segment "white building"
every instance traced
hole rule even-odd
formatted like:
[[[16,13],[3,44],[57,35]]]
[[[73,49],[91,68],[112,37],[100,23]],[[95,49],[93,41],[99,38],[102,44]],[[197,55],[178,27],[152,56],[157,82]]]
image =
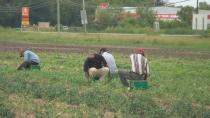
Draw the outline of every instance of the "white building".
[[[178,18],[177,12],[181,10],[181,8],[173,7],[152,7],[151,9],[153,10],[156,15],[158,19],[163,20],[177,20]],[[137,11],[138,7],[123,7],[122,10],[123,8],[123,12],[133,14],[137,14]],[[207,14],[208,18],[208,24],[210,24],[210,10],[199,10],[199,13],[203,14]]]
[[[178,17],[177,12],[180,11],[180,8],[172,7],[152,7],[152,9],[155,13],[157,18],[159,18],[161,20],[178,20]]]

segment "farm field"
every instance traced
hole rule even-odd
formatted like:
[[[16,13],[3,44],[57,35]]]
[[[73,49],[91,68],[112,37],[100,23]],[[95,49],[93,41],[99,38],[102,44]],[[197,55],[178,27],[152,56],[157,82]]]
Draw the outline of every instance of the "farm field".
[[[12,52],[1,52],[0,55],[0,92],[1,96],[0,111],[0,116],[13,117],[15,116],[23,118],[32,117],[58,117],[62,118],[77,117],[87,117],[91,118],[96,117],[138,117],[172,117],[176,118],[183,117],[201,117],[206,118],[210,117],[210,87],[209,85],[210,81],[209,76],[210,78],[210,59],[177,58],[149,57],[152,74],[149,81],[150,88],[146,90],[133,90],[129,91],[121,85],[119,78],[115,78],[111,81],[95,82],[88,82],[84,78],[82,70],[83,64],[86,54],[84,53],[72,53],[38,52],[42,60],[41,71],[36,70],[32,71],[16,71],[16,67],[21,61],[18,57],[18,53]],[[128,55],[123,55],[119,53],[115,53],[117,64],[120,69],[129,69]]]
[[[154,35],[150,36],[144,35],[126,35],[90,34],[68,33],[62,33],[59,35],[55,33],[23,32],[18,32],[12,29],[0,29],[0,117],[33,118],[35,117],[40,118],[77,118],[79,117],[98,118],[102,117],[109,118],[115,117],[120,118],[137,118],[141,117],[150,118],[170,118],[210,118],[210,70],[210,42],[209,37],[199,36],[164,36]],[[151,70],[151,76],[149,79],[149,89],[145,90],[138,90],[134,89],[128,92],[127,88],[122,86],[118,77],[110,81],[94,82],[89,82],[84,78],[83,71],[83,64],[88,51],[91,49],[98,50],[102,47],[108,47],[113,53],[116,58],[117,65],[120,70],[123,69],[129,70],[130,68],[128,57],[135,47],[145,47],[146,55],[148,57]],[[18,52],[22,48],[29,48],[37,52],[41,59],[41,71],[36,70],[30,71],[17,71],[16,68],[21,62]]]
[[[91,46],[112,46],[117,47],[115,46],[122,47],[138,47],[140,46],[150,48],[158,48],[173,49],[180,50],[185,49],[183,50],[203,51],[207,52],[206,51],[210,52],[210,37],[208,36],[171,36],[149,35],[144,35],[114,34],[99,34],[101,33],[95,34],[73,33],[60,33],[59,35],[55,32],[49,33],[51,32],[23,32],[17,31],[13,29],[8,29],[0,28],[0,43],[5,42],[33,43],[38,44],[53,44],[70,45]]]

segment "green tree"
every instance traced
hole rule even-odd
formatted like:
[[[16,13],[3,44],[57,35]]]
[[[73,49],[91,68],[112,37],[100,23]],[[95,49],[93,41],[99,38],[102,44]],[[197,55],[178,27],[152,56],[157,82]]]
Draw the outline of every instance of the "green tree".
[[[99,27],[103,29],[107,27],[115,27],[117,25],[118,21],[118,16],[119,12],[118,14],[117,10],[110,9],[104,10],[98,9],[96,13],[96,17],[95,22]]]
[[[182,23],[188,26],[192,24],[192,15],[194,11],[194,8],[189,6],[185,6],[187,7],[182,7],[181,9],[177,14]]]
[[[30,7],[30,23],[32,24],[36,24],[40,21],[45,21],[50,22],[51,25],[56,25],[56,11],[57,13],[56,6],[56,0],[19,0],[21,1],[13,0],[0,0],[0,26],[20,27],[21,19],[21,7],[26,6]],[[86,7],[88,18],[88,27],[92,24],[94,24],[95,12],[98,5],[102,2],[107,2],[110,4],[110,8],[118,8],[128,6],[149,6],[153,5],[153,0],[85,0]],[[81,26],[80,10],[82,9],[82,0],[60,0],[61,4],[61,24],[71,26]],[[111,26],[116,25],[116,21],[113,21],[115,16],[115,13],[113,17],[113,15],[105,17],[109,19],[104,19],[111,23]],[[105,15],[107,14],[106,12]]]
[[[156,18],[154,13],[151,9],[147,8],[140,8],[138,11],[139,16],[140,16],[138,20],[139,25],[143,27],[150,26],[148,27],[152,27],[154,22]]]
[[[154,4],[154,1],[152,0],[87,0],[87,2],[91,3],[93,6],[94,4],[97,5],[102,2],[107,2],[111,5],[110,6],[120,7],[119,6],[121,7],[126,6],[150,6]]]
[[[199,9],[206,10],[210,10],[210,4],[209,4],[206,2],[200,2],[199,5]]]
[[[163,0],[155,0],[155,5],[158,6],[163,6],[166,2]]]

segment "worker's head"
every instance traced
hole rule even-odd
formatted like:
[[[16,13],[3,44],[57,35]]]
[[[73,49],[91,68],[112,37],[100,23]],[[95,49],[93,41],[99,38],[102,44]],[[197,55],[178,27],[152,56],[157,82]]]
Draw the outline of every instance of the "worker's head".
[[[19,53],[20,57],[23,57],[24,55],[25,49],[21,49]]]
[[[90,50],[89,53],[88,57],[91,58],[95,58],[95,55],[98,53],[96,51],[92,50]]]
[[[145,56],[144,49],[145,48],[137,48],[136,51],[137,54],[141,54],[141,55]]]
[[[99,54],[101,54],[101,55],[105,52],[107,52],[107,49],[105,48],[101,48]]]

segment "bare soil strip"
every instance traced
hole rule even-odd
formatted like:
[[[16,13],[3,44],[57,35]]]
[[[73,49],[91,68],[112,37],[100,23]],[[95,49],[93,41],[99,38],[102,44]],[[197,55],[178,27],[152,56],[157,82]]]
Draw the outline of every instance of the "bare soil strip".
[[[127,54],[127,55],[133,52],[134,48],[118,46],[102,46],[96,45],[98,46],[80,45],[66,45],[48,44],[41,44],[27,43],[23,43],[5,42],[0,42],[0,52],[17,52],[21,49],[27,48],[32,49],[37,51],[48,52],[52,52],[71,53],[87,53],[89,49],[90,50],[97,50],[97,51],[102,47],[104,47],[110,49],[112,52],[117,53]],[[146,54],[150,56],[165,57],[178,57],[198,59],[210,59],[210,52],[195,52],[188,50],[173,49],[159,48],[145,48]]]

